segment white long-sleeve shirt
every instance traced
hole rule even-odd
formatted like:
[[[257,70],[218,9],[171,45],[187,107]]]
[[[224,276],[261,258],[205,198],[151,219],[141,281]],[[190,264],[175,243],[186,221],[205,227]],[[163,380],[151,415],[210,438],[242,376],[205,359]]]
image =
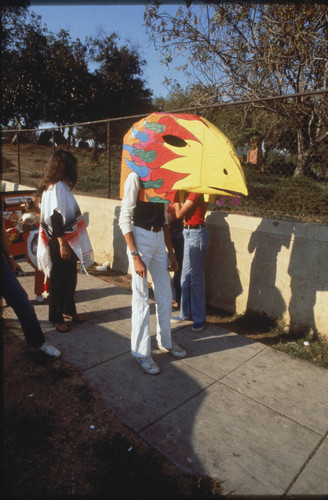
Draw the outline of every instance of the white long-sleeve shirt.
[[[120,214],[119,221],[119,226],[123,234],[124,235],[132,231],[133,225],[133,221],[134,211],[138,199],[140,187],[140,178],[135,172],[131,172],[126,179],[124,186],[124,192]],[[167,206],[163,207],[164,211],[165,219],[165,224],[169,223],[168,222],[167,213],[167,209],[168,203]]]

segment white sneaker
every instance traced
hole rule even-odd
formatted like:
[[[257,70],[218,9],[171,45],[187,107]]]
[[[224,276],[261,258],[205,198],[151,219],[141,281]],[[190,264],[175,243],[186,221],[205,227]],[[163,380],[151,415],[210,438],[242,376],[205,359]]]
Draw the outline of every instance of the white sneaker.
[[[134,356],[136,360],[139,365],[143,370],[145,372],[152,375],[155,375],[161,372],[159,367],[152,358],[151,356],[147,357],[140,357]]]
[[[158,342],[158,347],[160,351],[164,352],[169,353],[173,356],[179,358],[184,358],[187,356],[187,352],[184,349],[174,342],[172,342],[172,348],[170,349],[168,349],[163,346]]]
[[[58,357],[62,354],[61,353],[58,349],[51,345],[46,343],[45,343],[38,349],[40,350],[43,352],[44,352],[50,356],[57,357]]]
[[[40,303],[44,303],[45,301],[44,297],[41,295],[37,295],[36,298],[37,302]]]

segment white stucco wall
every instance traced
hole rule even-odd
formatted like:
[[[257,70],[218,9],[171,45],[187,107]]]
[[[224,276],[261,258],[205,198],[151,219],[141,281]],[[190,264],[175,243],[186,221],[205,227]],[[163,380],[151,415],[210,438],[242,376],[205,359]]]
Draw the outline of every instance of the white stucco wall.
[[[214,212],[208,214],[206,223],[211,235],[211,241],[207,254],[206,277],[207,299],[208,303],[231,312],[243,313],[247,310],[263,313],[274,319],[281,319],[294,329],[302,328],[313,329],[328,335],[328,226],[267,219]]]

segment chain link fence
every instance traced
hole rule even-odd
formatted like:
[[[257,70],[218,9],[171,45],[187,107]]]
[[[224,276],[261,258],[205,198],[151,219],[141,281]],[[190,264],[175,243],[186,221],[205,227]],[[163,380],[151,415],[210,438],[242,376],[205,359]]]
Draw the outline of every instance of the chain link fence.
[[[126,132],[139,117],[129,117],[118,120],[105,120],[97,122],[91,122],[52,128],[21,130],[2,130],[2,179],[5,180],[33,187],[37,187],[43,174],[46,163],[54,151],[60,147],[73,153],[78,161],[78,182],[75,189],[76,193],[92,196],[117,199],[119,195],[119,191],[121,156],[123,137]]]
[[[213,210],[289,220],[298,220],[328,224],[328,94],[323,92],[310,96],[304,94],[243,102],[226,104],[222,103],[177,110],[173,112],[186,112],[203,116],[219,127],[235,146],[245,173],[249,193],[248,197],[243,197],[238,205],[230,203],[231,199],[219,200],[208,208]],[[79,166],[78,183],[74,192],[91,196],[118,199],[123,137],[133,124],[145,115],[140,115],[71,125],[56,128],[28,130],[2,130],[2,179],[36,188],[41,178],[47,161],[55,148],[64,148],[70,151],[77,157]],[[311,119],[311,106],[317,108]],[[307,108],[309,118],[306,122],[304,115]]]

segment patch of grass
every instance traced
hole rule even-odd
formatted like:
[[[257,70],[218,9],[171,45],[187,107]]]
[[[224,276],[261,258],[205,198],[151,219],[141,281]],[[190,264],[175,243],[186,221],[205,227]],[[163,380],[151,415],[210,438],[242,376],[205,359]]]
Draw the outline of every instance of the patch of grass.
[[[278,350],[286,353],[295,358],[307,361],[324,368],[328,368],[328,341],[325,337],[318,335],[310,336],[308,335],[304,337],[293,340],[286,335],[280,335],[280,339],[278,343],[272,346],[273,347]]]
[[[288,332],[284,323],[278,320],[274,320],[263,314],[253,313],[249,312],[243,315],[231,314],[212,307],[207,307],[207,319],[209,323],[215,324],[262,343],[287,354],[295,358],[304,360],[312,363],[319,367],[328,368],[328,338],[313,332],[304,332],[300,331],[294,332]]]
[[[286,220],[292,220],[314,222],[328,224],[327,208],[328,198],[328,182],[323,180],[317,180],[310,178],[296,178],[264,172],[256,172],[251,166],[245,166],[244,169],[249,193],[247,197],[242,197],[240,205],[236,207],[231,207],[228,199],[222,208],[210,203],[209,210],[213,211],[234,212],[260,217],[279,218]]]
[[[42,177],[42,173],[38,172],[31,172],[30,176],[32,177],[30,178],[34,178],[38,179]]]

